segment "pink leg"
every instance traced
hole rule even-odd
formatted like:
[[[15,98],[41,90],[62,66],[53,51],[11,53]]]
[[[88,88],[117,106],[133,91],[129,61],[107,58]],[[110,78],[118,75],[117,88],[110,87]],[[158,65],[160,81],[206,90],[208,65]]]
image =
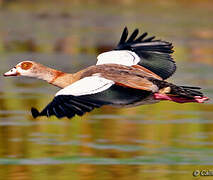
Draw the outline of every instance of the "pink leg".
[[[194,99],[189,99],[180,97],[170,96],[165,94],[155,93],[154,94],[154,99],[161,100],[168,100],[173,101],[178,103],[182,103],[193,102],[202,103],[210,98],[207,97],[195,96]]]

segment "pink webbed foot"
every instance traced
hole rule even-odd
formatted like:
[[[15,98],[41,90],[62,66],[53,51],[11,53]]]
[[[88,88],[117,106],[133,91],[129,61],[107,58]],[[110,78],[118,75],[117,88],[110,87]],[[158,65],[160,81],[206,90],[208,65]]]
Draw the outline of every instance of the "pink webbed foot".
[[[209,98],[204,96],[203,97],[199,96],[195,96],[194,99],[195,97],[196,102],[200,103],[204,103],[202,102],[209,100]]]
[[[159,100],[168,100],[173,101],[179,103],[195,102],[199,103],[203,103],[203,102],[208,100],[209,98],[207,97],[195,96],[194,99],[189,99],[181,97],[170,96],[165,94],[155,93],[154,94],[154,99]]]

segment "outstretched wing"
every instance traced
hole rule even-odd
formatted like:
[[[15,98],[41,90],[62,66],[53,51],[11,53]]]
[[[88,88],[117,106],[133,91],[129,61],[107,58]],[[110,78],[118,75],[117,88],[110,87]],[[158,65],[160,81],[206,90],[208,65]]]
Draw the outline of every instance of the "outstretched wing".
[[[97,76],[89,76],[91,77],[86,77],[74,83],[59,91],[56,95],[52,102],[50,102],[40,113],[37,109],[33,108],[31,110],[33,117],[35,118],[39,116],[46,116],[48,117],[54,115],[59,118],[66,117],[71,118],[76,115],[82,116],[85,112],[89,112],[96,108],[100,107],[100,106],[109,104],[109,102],[101,100],[97,100],[94,98],[90,98],[89,94],[90,95],[92,95],[106,90],[111,87],[114,83],[113,81]]]
[[[173,48],[172,44],[168,42],[160,40],[155,40],[155,36],[147,37],[149,35],[146,32],[138,36],[140,30],[135,29],[128,39],[128,30],[125,26],[119,42],[117,46],[114,51],[111,51],[100,54],[97,58],[98,58],[97,64],[105,64],[109,63],[120,64],[129,66],[136,65],[140,65],[148,69],[154,73],[158,75],[163,79],[166,79],[172,75],[176,71],[176,66],[171,55],[173,52],[172,48]]]

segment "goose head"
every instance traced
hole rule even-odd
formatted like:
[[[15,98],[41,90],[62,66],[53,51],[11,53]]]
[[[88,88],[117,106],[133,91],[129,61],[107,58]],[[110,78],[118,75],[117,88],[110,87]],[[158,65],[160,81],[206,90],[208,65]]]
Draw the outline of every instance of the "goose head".
[[[7,72],[3,74],[3,75],[7,77],[10,76],[22,76],[40,79],[46,81],[51,84],[61,88],[63,88],[71,84],[76,79],[74,79],[72,74],[68,74],[61,71],[56,70],[43,65],[33,61],[23,61],[19,63],[13,68]]]
[[[31,61],[23,61],[19,63],[15,66],[15,67],[8,71],[9,72],[4,73],[4,76],[23,76],[32,77],[36,77],[39,72],[39,68],[41,65],[35,62]]]

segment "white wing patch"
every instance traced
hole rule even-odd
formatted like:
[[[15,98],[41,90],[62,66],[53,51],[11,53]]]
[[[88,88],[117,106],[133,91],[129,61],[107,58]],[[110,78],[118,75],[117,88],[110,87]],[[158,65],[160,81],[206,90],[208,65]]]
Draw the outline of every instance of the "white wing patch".
[[[93,94],[104,91],[105,90],[111,87],[114,83],[114,81],[109,80],[102,77],[96,76],[98,75],[92,75],[94,76],[86,77],[72,84],[57,92],[55,96],[62,95],[70,95],[77,96]]]
[[[140,57],[135,53],[131,51],[125,50],[113,50],[115,51],[110,51],[100,54],[97,58],[98,60],[96,64],[98,65],[103,64],[119,64],[129,66],[136,65],[140,61]]]

